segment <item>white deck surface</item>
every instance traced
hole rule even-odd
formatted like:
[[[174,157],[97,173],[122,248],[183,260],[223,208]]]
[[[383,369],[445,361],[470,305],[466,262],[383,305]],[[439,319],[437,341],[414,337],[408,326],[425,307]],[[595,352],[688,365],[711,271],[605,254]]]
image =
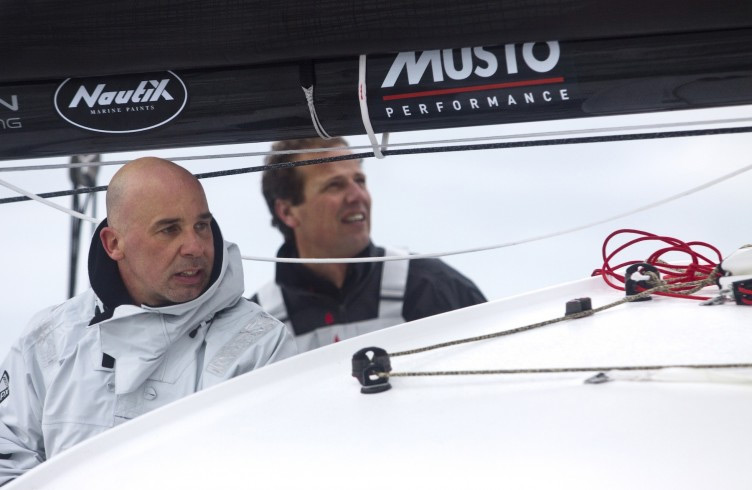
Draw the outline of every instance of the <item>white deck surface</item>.
[[[652,489],[752,489],[752,384],[617,381],[594,386],[582,382],[594,373],[543,375],[506,375],[391,379],[392,389],[381,394],[361,395],[357,381],[350,376],[352,355],[363,346],[379,346],[391,352],[508,329],[563,315],[567,299],[590,296],[596,308],[623,295],[594,278],[416,321],[314,351],[259,370],[146,415],[88,441],[38,467],[7,487],[12,489],[279,488],[369,488]],[[562,367],[705,363],[752,363],[752,308],[733,305],[701,306],[695,301],[658,297],[646,302],[625,304],[587,318],[567,321],[512,336],[392,359],[393,371]]]

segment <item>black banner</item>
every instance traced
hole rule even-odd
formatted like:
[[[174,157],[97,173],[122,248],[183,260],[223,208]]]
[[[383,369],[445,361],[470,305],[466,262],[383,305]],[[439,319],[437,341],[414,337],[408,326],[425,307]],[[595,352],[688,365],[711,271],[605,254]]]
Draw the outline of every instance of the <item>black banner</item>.
[[[752,103],[752,28],[727,31],[571,42],[555,40],[369,56],[367,66],[368,107],[375,132],[417,130],[725,106]],[[294,63],[206,70],[184,70],[0,85],[0,160],[60,155],[99,153],[143,149],[269,141],[288,138],[316,136],[300,82],[300,67]],[[322,125],[332,135],[364,134],[358,99],[358,57],[315,62],[315,106]]]
[[[404,52],[392,57],[384,57],[371,60],[367,67],[369,112],[373,124],[381,128],[448,121],[451,127],[462,121],[492,121],[496,123],[550,119],[562,115],[575,118],[585,100],[578,88],[571,47],[556,41],[537,43],[510,44],[492,47],[473,47],[415,52]]]
[[[624,38],[752,28],[752,3],[741,0],[619,0],[606,2],[599,0],[371,0],[364,2],[345,0],[274,0],[148,0],[89,1],[5,0],[0,11],[0,83],[65,79],[104,75],[209,69],[314,60],[355,57],[359,55],[476,46],[488,46],[553,39],[562,42]]]

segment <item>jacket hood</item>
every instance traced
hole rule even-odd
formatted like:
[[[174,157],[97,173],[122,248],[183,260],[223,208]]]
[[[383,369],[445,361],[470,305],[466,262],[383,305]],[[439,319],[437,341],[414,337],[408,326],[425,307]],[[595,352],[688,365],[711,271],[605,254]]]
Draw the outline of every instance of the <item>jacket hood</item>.
[[[109,225],[106,217],[98,226],[92,237],[88,257],[88,273],[91,286],[104,307],[92,320],[92,324],[96,323],[110,317],[116,307],[126,304],[137,305],[128,292],[120,275],[116,261],[112,260],[107,254],[104,249],[99,236],[102,229]],[[216,222],[213,218],[211,224],[213,235],[215,254],[212,272],[207,290],[212,286],[219,276],[223,265],[224,248],[222,234]]]
[[[212,221],[215,249],[215,260],[209,287],[200,295],[191,301],[157,307],[135,304],[125,288],[115,263],[105,253],[97,232],[92,240],[89,257],[89,272],[92,288],[103,305],[103,310],[90,323],[91,328],[98,329],[102,353],[115,359],[115,390],[117,394],[128,393],[138,388],[161,365],[163,357],[172,344],[202,324],[210,322],[215,314],[236,304],[242,297],[244,290],[244,282],[241,258],[237,245],[223,240],[218,226]],[[97,230],[107,225],[105,220]]]

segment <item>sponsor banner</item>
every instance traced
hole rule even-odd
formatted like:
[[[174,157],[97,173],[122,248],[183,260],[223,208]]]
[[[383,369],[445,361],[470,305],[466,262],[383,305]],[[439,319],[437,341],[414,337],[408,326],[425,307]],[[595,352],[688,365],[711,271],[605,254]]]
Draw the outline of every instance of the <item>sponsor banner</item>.
[[[727,106],[752,103],[752,29],[644,38],[525,43],[505,46],[443,50],[369,56],[367,74],[369,110],[375,131],[409,131],[445,128]],[[265,141],[316,136],[301,85],[298,63],[150,73],[139,75],[62,80],[39,80],[0,85],[0,160]],[[321,125],[332,136],[364,133],[356,91],[358,83],[358,62],[352,58],[315,61],[314,65],[316,85],[314,103]]]
[[[187,90],[185,84],[174,72],[169,72],[75,79],[67,79],[60,84],[55,93],[54,102],[57,113],[70,124],[91,131],[106,133],[129,133],[145,131],[164,125],[179,115],[185,107],[187,100]]]
[[[454,120],[463,119],[467,125],[473,125],[473,118],[482,119],[493,118],[497,123],[528,120],[546,113],[577,111],[582,102],[578,92],[571,60],[567,56],[566,48],[557,41],[547,41],[488,47],[472,47],[414,52],[402,52],[390,57],[382,57],[368,60],[367,75],[367,88],[369,111],[373,125],[385,131],[392,125],[404,122]]]

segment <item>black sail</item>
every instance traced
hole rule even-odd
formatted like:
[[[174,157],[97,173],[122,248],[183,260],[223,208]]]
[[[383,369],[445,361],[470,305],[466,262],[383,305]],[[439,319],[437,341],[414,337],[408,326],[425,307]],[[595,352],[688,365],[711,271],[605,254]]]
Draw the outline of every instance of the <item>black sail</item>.
[[[0,16],[0,160],[143,149],[265,141],[316,135],[302,86],[313,82],[313,103],[323,129],[333,136],[365,133],[359,102],[359,55],[366,54],[367,113],[376,133],[737,105],[752,103],[752,4],[741,2],[700,2],[490,1],[263,2],[40,2],[6,2]]]

